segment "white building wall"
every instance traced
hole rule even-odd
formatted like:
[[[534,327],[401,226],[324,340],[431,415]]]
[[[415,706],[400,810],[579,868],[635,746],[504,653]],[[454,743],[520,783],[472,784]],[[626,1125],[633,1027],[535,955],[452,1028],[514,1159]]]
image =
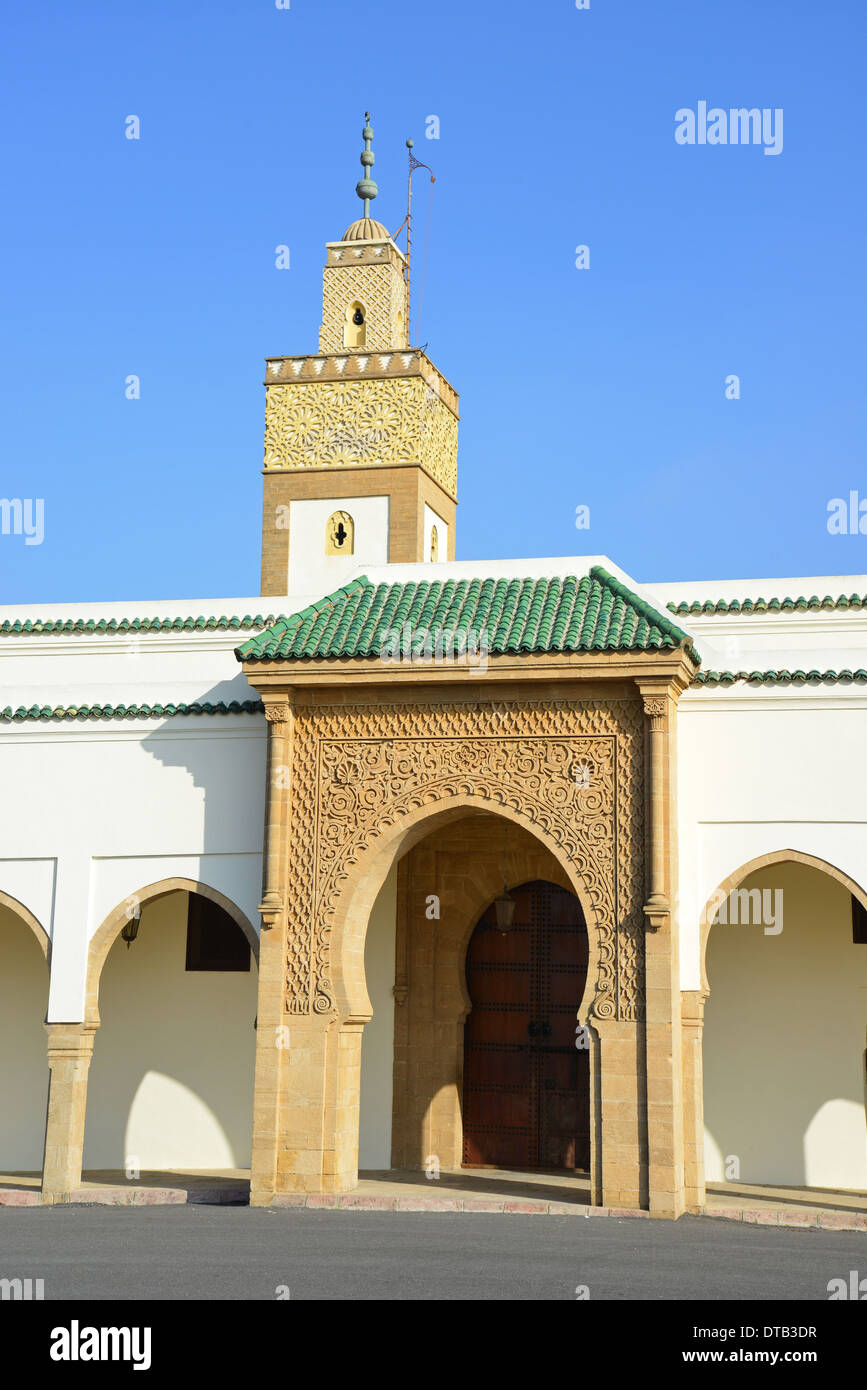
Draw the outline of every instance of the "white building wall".
[[[389,535],[389,497],[384,496],[295,500],[289,505],[289,592],[309,594],[320,599],[348,582],[367,567],[387,564]],[[349,556],[325,554],[326,526],[329,518],[337,511],[346,511],[354,521],[354,551]]]
[[[261,887],[265,751],[264,717],[254,715],[180,717],[161,721],[24,724],[5,730],[1,738],[4,778],[17,792],[2,803],[4,857],[0,887],[15,896],[39,918],[53,942],[49,1021],[73,1022],[83,1019],[88,941],[112,910],[148,886],[174,876],[202,882],[224,894],[256,925]],[[45,865],[39,890],[26,899],[13,889],[35,873],[34,859]],[[49,905],[47,890],[54,861],[57,865],[53,898]]]
[[[783,890],[783,930],[765,932],[765,922],[743,927],[720,923],[709,930],[704,1044],[705,1154],[708,1181],[738,1176],[742,1182],[867,1189],[867,1123],[865,1119],[865,1042],[867,1038],[867,947],[852,944],[851,895],[832,875],[789,862],[771,867],[745,884]],[[757,684],[741,680],[733,686],[692,687],[681,699],[677,718],[679,899],[681,988],[702,988],[701,920],[709,899],[721,884],[756,859],[793,850],[830,865],[867,890],[867,689],[855,682]],[[701,652],[705,671],[854,671],[867,665],[867,621],[859,609],[774,615],[729,615],[683,620]],[[776,597],[867,592],[867,581],[852,578],[753,584],[750,596]],[[747,585],[728,585],[710,597],[745,598]]]
[[[438,563],[448,562],[449,546],[449,525],[425,502],[424,507],[424,548],[423,553],[425,562],[429,562],[431,554],[432,533],[435,526],[437,531],[438,549]]]
[[[678,717],[679,914],[681,947],[681,988],[693,991],[701,987],[700,922],[707,901],[723,880],[757,857],[790,849],[825,860],[867,889],[867,801],[862,792],[867,780],[867,701],[862,686],[752,688],[743,685],[727,691],[699,690],[683,696]]]
[[[13,793],[0,800],[0,888],[33,913],[53,942],[49,1021],[76,1022],[83,1018],[88,943],[94,932],[118,905],[165,878],[182,877],[207,884],[229,898],[257,928],[261,884],[266,734],[263,714],[203,714],[143,718],[33,719],[0,724],[0,779]],[[4,703],[12,707],[215,703],[256,699],[233,654],[250,630],[223,631],[21,635],[2,637]],[[192,604],[97,605],[85,614],[99,618],[261,613],[268,599]],[[51,608],[43,617],[78,618],[80,608]],[[5,609],[0,616],[23,617],[16,609]]]

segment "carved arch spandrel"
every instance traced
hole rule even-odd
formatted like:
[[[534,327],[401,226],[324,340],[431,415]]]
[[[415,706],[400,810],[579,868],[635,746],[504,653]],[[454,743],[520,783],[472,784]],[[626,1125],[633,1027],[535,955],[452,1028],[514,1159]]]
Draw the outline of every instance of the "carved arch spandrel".
[[[595,1018],[635,1019],[643,1008],[643,904],[644,877],[643,726],[639,701],[583,701],[565,703],[523,702],[495,705],[321,707],[297,710],[288,844],[289,932],[286,977],[286,1012],[333,1014],[336,1010],[335,961],[350,952],[358,974],[367,919],[376,891],[374,864],[394,861],[405,832],[448,808],[473,807],[501,814],[526,828],[553,852],[569,876],[584,907],[596,959]]]

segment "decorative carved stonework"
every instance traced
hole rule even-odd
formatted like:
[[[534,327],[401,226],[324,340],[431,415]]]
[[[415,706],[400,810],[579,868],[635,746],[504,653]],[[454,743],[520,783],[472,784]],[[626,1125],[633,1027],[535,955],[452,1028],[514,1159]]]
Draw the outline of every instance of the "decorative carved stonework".
[[[643,702],[645,715],[649,718],[651,730],[660,730],[664,728],[668,710],[668,699],[664,696],[644,696]]]
[[[272,730],[276,735],[284,732],[289,720],[289,706],[284,700],[279,703],[270,703],[266,701],[264,711],[267,723],[276,727]]]
[[[457,419],[432,384],[418,375],[371,380],[306,382],[268,386],[266,397],[265,469],[344,468],[355,466],[419,464],[454,498],[457,485]]]
[[[427,708],[402,705],[296,708],[288,856],[289,940],[286,979],[286,1010],[294,1014],[335,1012],[331,957],[331,926],[350,876],[377,842],[417,808],[446,809],[450,800],[468,795],[494,812],[504,807],[563,855],[580,877],[590,933],[596,937],[598,967],[593,1015],[600,1018],[636,1019],[642,1010],[644,844],[642,708],[637,701],[584,701],[559,703],[531,702],[491,705],[455,704]],[[576,762],[591,769],[588,785],[573,776]]]
[[[285,907],[284,899],[277,889],[269,889],[264,895],[258,909],[262,918],[262,927],[266,930],[272,930],[280,923]]]
[[[355,526],[352,516],[344,510],[338,510],[332,514],[327,523],[326,528],[325,553],[328,555],[353,554]]]
[[[407,345],[407,306],[406,285],[401,266],[385,255],[379,264],[369,263],[370,257],[354,258],[350,248],[343,253],[348,259],[341,264],[335,262],[331,254],[323,276],[323,321],[320,332],[320,353],[339,353],[345,350],[344,330],[347,306],[356,301],[363,302],[366,315],[366,339],[364,346],[369,351],[405,350]]]

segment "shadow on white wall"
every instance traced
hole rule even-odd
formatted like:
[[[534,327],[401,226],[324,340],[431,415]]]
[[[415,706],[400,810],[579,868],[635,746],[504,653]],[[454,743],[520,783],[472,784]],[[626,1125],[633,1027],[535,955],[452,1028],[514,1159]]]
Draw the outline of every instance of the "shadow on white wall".
[[[867,945],[853,944],[851,896],[840,883],[820,871],[795,863],[782,863],[754,873],[741,887],[782,889],[783,931],[765,935],[762,924],[712,926],[706,958],[709,984],[704,1036],[704,1087],[706,1174],[709,1182],[738,1178],[743,1182],[867,1190],[867,1124],[865,1120],[865,1032],[867,1028]]]
[[[39,1172],[42,1166],[48,1083],[47,1037],[44,1025],[48,995],[48,969],[44,955],[30,927],[8,907],[0,905],[0,1172]]]
[[[252,960],[250,972],[190,972],[185,969],[187,893],[175,892],[144,905],[137,940],[129,947],[118,937],[105,961],[99,993],[101,1024],[96,1036],[88,1090],[84,1159],[85,1169],[125,1169],[129,1163],[143,1171],[168,1168],[207,1169],[250,1166],[258,973]]]

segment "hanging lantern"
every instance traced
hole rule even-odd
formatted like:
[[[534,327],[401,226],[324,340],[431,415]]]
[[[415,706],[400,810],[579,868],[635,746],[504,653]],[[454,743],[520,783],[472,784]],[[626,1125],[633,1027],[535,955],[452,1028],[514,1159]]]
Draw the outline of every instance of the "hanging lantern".
[[[503,833],[503,892],[494,901],[497,928],[504,935],[512,928],[516,909],[516,902],[508,892],[506,880],[507,850],[508,822],[504,820]]]
[[[494,900],[497,925],[502,934],[505,934],[512,928],[516,907],[515,899],[509,894],[504,882],[503,893]]]
[[[127,921],[123,927],[121,933],[121,937],[125,941],[128,950],[132,943],[137,938],[141,915],[141,908],[140,904],[136,904],[131,914],[128,909]]]

